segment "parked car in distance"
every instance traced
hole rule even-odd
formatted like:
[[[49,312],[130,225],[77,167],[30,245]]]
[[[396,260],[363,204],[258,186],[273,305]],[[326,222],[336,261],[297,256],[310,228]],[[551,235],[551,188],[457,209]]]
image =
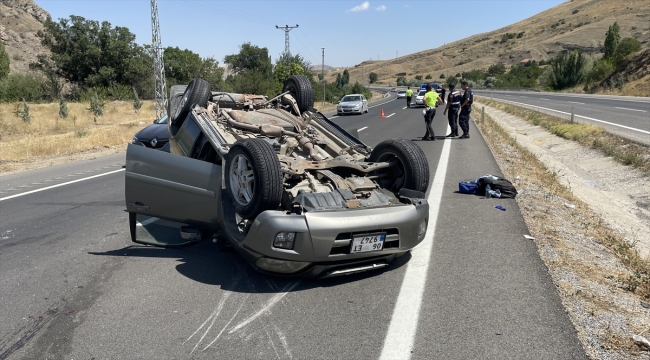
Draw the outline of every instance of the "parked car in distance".
[[[132,140],[133,144],[141,145],[149,148],[158,149],[163,149],[169,141],[168,119],[168,115],[164,115],[162,118],[154,120],[152,124],[142,129],[135,134]],[[167,147],[165,151],[169,151]]]
[[[391,90],[391,92],[396,92],[397,90],[397,89],[393,87]]]
[[[337,115],[341,115],[347,113],[355,113],[362,114],[368,112],[368,102],[363,94],[351,94],[343,97],[337,106]]]
[[[402,90],[397,92],[397,98],[405,98],[406,96],[406,91],[404,90]]]
[[[211,92],[209,82],[196,78],[184,89],[171,87],[169,115],[170,153],[154,151],[132,144],[127,147],[125,177],[125,199],[132,242],[157,246],[184,246],[212,238],[220,244],[226,242],[257,270],[269,274],[288,276],[326,277],[350,274],[384,267],[422,242],[427,230],[430,208],[424,196],[429,184],[429,166],[424,151],[409,139],[385,139],[372,149],[313,108],[313,90],[306,76],[292,75],[285,82],[281,94],[271,99],[263,95]],[[147,232],[145,226],[156,226],[137,219],[146,216],[187,225],[179,226],[182,243],[176,242],[178,237],[162,231]]]

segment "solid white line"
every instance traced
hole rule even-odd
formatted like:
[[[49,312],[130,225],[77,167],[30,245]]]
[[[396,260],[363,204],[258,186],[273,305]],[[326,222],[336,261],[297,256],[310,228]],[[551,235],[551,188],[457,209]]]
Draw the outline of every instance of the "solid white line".
[[[650,134],[650,131],[647,131],[618,124],[605,121],[584,116],[578,115],[573,116],[593,121],[602,123],[639,132],[646,134]],[[525,106],[532,107],[544,110],[551,111],[567,115],[570,115],[570,113],[565,112],[547,108],[537,106],[508,100],[495,98],[495,99],[519,105],[523,105]]]
[[[0,198],[0,201],[8,200],[14,198],[51,189],[71,184],[91,179],[103,176],[108,175],[122,171],[126,169],[119,169],[112,171],[92,176],[71,181],[42,188],[22,193]]]
[[[567,101],[570,103],[579,104],[583,105],[585,104],[581,102]]]
[[[396,114],[394,113],[391,114],[385,117],[388,118],[392,116]]]
[[[362,131],[368,128],[367,126],[362,128],[361,128],[356,131]]]
[[[394,309],[384,343],[380,359],[384,360],[403,359],[410,359],[415,339],[430,260],[434,240],[438,214],[441,202],[450,152],[451,139],[445,139],[428,200],[430,208],[428,228],[423,241],[417,248],[411,251],[412,256],[408,263],[397,300]],[[447,133],[452,129],[447,125]]]
[[[632,111],[642,112],[646,112],[645,110],[633,109],[626,108],[620,107],[616,107],[614,108],[620,109]]]

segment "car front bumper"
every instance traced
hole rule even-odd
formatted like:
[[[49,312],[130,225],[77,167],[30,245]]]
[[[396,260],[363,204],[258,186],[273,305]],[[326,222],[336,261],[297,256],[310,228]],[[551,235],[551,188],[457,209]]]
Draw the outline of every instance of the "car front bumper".
[[[389,207],[304,213],[300,215],[287,213],[280,211],[265,211],[257,217],[242,242],[235,244],[242,254],[259,271],[276,275],[314,277],[340,275],[383,267],[395,258],[414,248],[424,239],[425,232],[418,234],[421,221],[428,225],[429,207],[425,199],[416,205],[400,205]],[[351,253],[353,235],[386,233],[383,250],[358,253]],[[278,232],[296,232],[296,237],[292,251],[273,247],[273,241]]]

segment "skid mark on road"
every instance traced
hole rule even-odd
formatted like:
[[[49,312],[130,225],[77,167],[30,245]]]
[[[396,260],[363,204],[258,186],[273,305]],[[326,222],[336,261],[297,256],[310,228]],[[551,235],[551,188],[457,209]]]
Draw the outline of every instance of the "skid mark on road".
[[[290,283],[282,290],[283,292],[275,295],[266,303],[255,313],[229,330],[228,333],[231,334],[243,328],[258,318],[272,308],[279,301],[298,285],[299,281],[294,282]]]
[[[279,359],[280,359],[279,353],[278,353],[274,343],[268,331],[269,330],[265,330],[266,333],[268,338],[269,338],[271,345],[276,355],[276,358]]]
[[[238,309],[228,322],[226,324],[217,335],[214,340],[207,345],[202,351],[204,351],[207,349],[217,341],[226,329],[236,317],[248,298],[249,296],[250,295],[246,295],[246,297],[242,300],[240,305]]]
[[[288,343],[286,339],[286,337],[280,330],[277,326],[273,325],[276,332],[286,353],[290,359],[293,359],[293,357],[288,345]]]
[[[205,337],[209,332],[216,321],[220,313],[223,308],[225,303],[232,292],[226,291],[222,298],[217,307],[214,311],[210,316],[184,343],[188,341],[197,333],[211,320],[211,323],[205,331],[203,335],[196,344],[190,353],[190,354],[194,352],[201,343]]]

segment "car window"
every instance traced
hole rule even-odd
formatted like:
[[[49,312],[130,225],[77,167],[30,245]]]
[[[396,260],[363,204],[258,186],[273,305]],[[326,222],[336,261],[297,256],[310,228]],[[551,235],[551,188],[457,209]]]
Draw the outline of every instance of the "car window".
[[[404,94],[407,92],[405,91],[399,91],[398,94]]]
[[[168,115],[164,115],[164,116],[156,121],[157,124],[167,124],[168,120]]]
[[[358,101],[360,100],[359,96],[346,96],[341,100],[344,102]]]
[[[419,96],[424,96],[426,94],[426,90],[421,90],[418,95]]]

